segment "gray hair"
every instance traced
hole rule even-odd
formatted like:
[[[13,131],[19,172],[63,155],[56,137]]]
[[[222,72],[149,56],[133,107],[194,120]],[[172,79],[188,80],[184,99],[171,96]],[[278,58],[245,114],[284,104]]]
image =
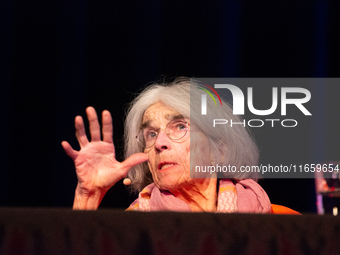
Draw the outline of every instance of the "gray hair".
[[[237,170],[241,166],[257,166],[259,155],[258,149],[254,140],[248,129],[241,125],[235,125],[231,128],[226,128],[226,125],[217,125],[213,127],[213,119],[226,119],[235,122],[242,122],[241,118],[234,115],[229,104],[223,101],[223,105],[215,105],[211,100],[207,100],[207,109],[214,109],[213,113],[202,116],[200,112],[201,106],[200,100],[202,92],[199,88],[205,88],[200,82],[184,77],[180,77],[169,83],[164,82],[152,84],[145,89],[131,102],[125,124],[125,156],[126,158],[136,153],[143,152],[143,148],[139,146],[136,140],[136,136],[140,130],[144,112],[152,105],[158,102],[161,102],[173,110],[177,111],[185,118],[190,118],[190,127],[197,129],[207,136],[210,146],[212,156],[219,165],[226,165],[236,166]],[[130,187],[132,191],[140,191],[147,185],[153,182],[147,163],[142,163],[130,169],[128,175],[132,182]],[[237,179],[250,178],[256,179],[260,176],[256,173],[233,173],[233,176],[224,177]]]

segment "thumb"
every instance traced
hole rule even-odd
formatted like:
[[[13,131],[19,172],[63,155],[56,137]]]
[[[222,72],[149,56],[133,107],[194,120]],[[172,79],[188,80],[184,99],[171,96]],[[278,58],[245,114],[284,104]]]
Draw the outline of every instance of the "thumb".
[[[126,160],[121,163],[123,168],[127,168],[125,169],[128,170],[134,166],[135,166],[148,160],[148,155],[143,153],[136,153],[127,158]]]
[[[61,144],[63,148],[67,155],[73,159],[74,160],[77,156],[77,152],[73,150],[73,149],[69,143],[65,141],[64,140]]]

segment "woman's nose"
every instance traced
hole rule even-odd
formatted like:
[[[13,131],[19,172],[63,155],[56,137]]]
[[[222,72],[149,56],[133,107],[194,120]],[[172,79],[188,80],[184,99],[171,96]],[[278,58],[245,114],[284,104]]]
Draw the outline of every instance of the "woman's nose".
[[[167,150],[167,149],[171,149],[171,141],[169,137],[167,135],[165,131],[162,130],[160,131],[159,132],[155,142],[155,148],[160,151]]]

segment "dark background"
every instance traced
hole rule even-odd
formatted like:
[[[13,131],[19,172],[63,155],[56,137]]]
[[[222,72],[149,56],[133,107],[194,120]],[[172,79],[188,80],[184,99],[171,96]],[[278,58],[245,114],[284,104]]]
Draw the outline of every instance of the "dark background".
[[[190,4],[183,1],[142,1],[134,3],[129,1],[0,1],[0,124],[0,206],[41,207],[71,207],[77,181],[72,160],[65,155],[60,144],[64,140],[69,141],[73,147],[78,148],[74,133],[73,120],[76,115],[85,115],[85,108],[91,104],[100,112],[106,108],[113,114],[114,138],[119,159],[122,160],[122,144],[124,109],[136,92],[149,83],[165,76],[171,78],[176,76],[215,77],[339,77],[339,19],[340,3],[336,1],[242,1],[230,0]],[[274,203],[286,205],[302,212],[315,212],[314,179],[267,179],[260,181]],[[314,148],[315,162],[340,159],[340,152],[327,149],[327,142],[332,140],[327,131],[338,127],[315,124],[317,134],[306,143],[306,148]],[[101,206],[126,208],[134,198],[119,182],[105,197]],[[337,100],[338,95],[320,87],[319,102],[322,110],[332,106],[327,104]],[[275,145],[275,137],[268,135],[266,139]],[[337,118],[337,109],[332,109],[332,117]],[[283,150],[290,150],[288,145]],[[261,139],[260,144],[267,143]]]

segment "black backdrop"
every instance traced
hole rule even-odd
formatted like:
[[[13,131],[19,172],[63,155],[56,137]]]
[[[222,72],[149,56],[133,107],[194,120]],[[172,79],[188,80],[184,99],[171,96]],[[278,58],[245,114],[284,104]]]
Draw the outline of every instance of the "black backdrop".
[[[105,109],[110,110],[113,116],[115,142],[119,159],[122,159],[124,107],[143,86],[162,77],[188,76],[205,77],[338,77],[339,41],[339,3],[335,1],[312,0],[304,1],[240,1],[232,0],[190,4],[183,1],[140,1],[135,3],[128,1],[0,1],[0,102],[1,106],[0,135],[0,206],[61,207],[72,207],[76,178],[72,161],[64,153],[60,144],[65,139],[77,148],[77,143],[74,134],[73,120],[76,115],[84,115],[86,106],[92,105],[100,112]],[[273,203],[284,204],[302,212],[315,212],[314,180],[277,179],[259,181],[268,193]],[[340,152],[332,150],[323,150],[325,142],[335,138],[327,136],[327,130],[321,128],[319,133],[307,146],[322,144],[314,150],[317,162],[339,159]],[[126,208],[133,199],[119,182],[105,198],[101,206]],[[322,90],[321,105],[339,97]]]

